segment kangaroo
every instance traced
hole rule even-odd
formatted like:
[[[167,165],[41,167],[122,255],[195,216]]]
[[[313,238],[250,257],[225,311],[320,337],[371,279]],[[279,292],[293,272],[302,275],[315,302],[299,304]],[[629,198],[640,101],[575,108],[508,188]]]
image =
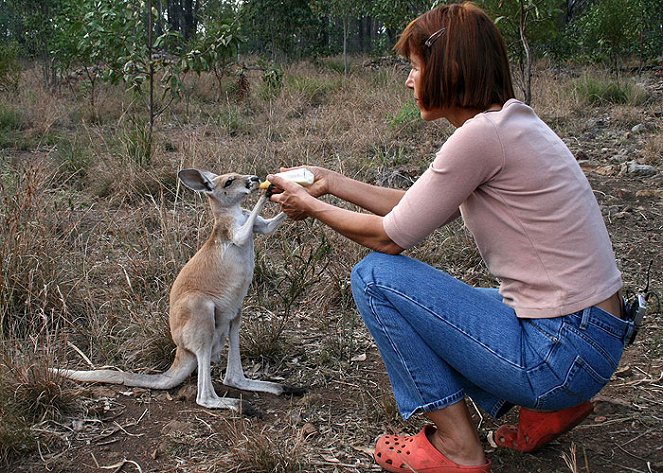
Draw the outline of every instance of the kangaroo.
[[[63,369],[51,370],[64,377],[79,381],[98,382],[157,389],[169,389],[179,385],[197,368],[197,404],[207,408],[241,410],[241,400],[233,398],[219,397],[214,390],[211,377],[211,361],[218,361],[227,341],[229,349],[224,384],[242,390],[282,394],[285,388],[279,383],[247,379],[242,368],[240,353],[240,317],[242,305],[253,277],[255,261],[254,234],[269,234],[275,231],[287,217],[282,212],[272,219],[264,219],[259,215],[268,199],[268,193],[263,193],[251,212],[242,209],[241,205],[247,196],[259,188],[260,180],[257,176],[234,174],[216,175],[208,171],[195,169],[183,169],[177,174],[182,183],[192,190],[207,195],[214,219],[214,226],[210,237],[182,269],[175,280],[170,293],[169,324],[172,338],[177,347],[173,363],[166,372],[159,374],[140,374],[107,370],[80,371]]]

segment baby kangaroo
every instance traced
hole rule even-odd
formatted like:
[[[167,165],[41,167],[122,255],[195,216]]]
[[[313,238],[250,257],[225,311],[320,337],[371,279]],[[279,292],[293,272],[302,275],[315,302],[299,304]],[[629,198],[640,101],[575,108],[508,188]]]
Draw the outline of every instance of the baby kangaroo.
[[[274,232],[287,216],[282,213],[271,219],[264,219],[259,215],[268,199],[267,194],[262,195],[250,213],[241,208],[242,201],[259,187],[259,177],[251,175],[227,174],[218,176],[210,172],[196,169],[183,169],[177,176],[190,189],[207,195],[214,219],[214,226],[211,236],[181,270],[174,283],[170,293],[169,322],[172,338],[177,347],[174,360],[170,368],[162,374],[139,374],[105,370],[81,371],[58,369],[52,370],[65,377],[80,381],[100,382],[158,389],[170,389],[180,384],[197,368],[197,404],[209,408],[225,408],[240,410],[240,399],[219,397],[214,390],[211,377],[211,361],[218,361],[227,340],[229,348],[224,384],[242,390],[265,392],[279,395],[285,390],[282,385],[272,382],[246,379],[242,366],[239,347],[240,341],[240,317],[242,305],[253,277],[254,265],[254,233],[267,234]]]

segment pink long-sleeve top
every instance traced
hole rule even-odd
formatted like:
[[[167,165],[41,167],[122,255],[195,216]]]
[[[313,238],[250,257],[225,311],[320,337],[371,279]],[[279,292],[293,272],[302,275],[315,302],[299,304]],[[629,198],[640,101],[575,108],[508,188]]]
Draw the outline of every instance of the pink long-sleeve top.
[[[384,219],[384,228],[388,236],[402,248],[408,249],[422,241],[434,230],[461,215],[490,271],[500,282],[500,292],[505,303],[513,307],[518,317],[531,318],[557,317],[578,311],[607,299],[622,287],[621,275],[617,267],[609,236],[592,189],[573,155],[563,142],[527,105],[512,98],[498,111],[480,113],[460,126],[443,145],[430,166],[405,194],[399,203]]]

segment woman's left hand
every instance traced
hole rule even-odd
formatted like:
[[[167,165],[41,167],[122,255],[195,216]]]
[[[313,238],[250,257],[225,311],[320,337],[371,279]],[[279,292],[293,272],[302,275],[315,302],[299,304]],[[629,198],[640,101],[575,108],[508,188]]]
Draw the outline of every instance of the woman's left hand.
[[[267,180],[279,190],[271,195],[270,200],[281,205],[281,209],[291,220],[302,220],[308,217],[306,201],[309,199],[315,199],[300,185],[292,182],[275,175],[268,175]]]

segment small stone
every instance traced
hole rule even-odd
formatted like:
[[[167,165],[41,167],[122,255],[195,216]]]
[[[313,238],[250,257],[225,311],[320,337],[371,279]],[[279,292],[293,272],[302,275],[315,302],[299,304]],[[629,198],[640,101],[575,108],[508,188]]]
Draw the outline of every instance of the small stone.
[[[627,167],[626,171],[628,175],[639,176],[645,177],[654,175],[658,172],[654,166],[648,165],[640,164],[635,161],[630,161],[627,163]]]
[[[638,124],[633,127],[632,126],[631,132],[634,134],[639,134],[645,131],[646,129],[645,125],[643,124]]]
[[[188,385],[183,387],[179,390],[175,396],[175,399],[179,401],[192,402],[196,400],[197,392],[197,385]]]

